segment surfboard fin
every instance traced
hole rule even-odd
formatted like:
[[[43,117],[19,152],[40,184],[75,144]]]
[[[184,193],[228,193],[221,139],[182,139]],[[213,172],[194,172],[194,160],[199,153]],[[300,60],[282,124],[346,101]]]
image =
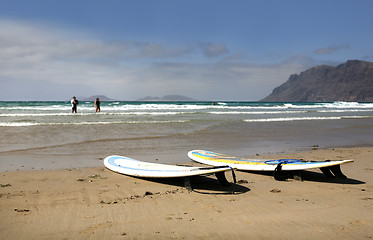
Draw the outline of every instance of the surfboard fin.
[[[329,178],[333,178],[335,177],[332,173],[330,167],[324,167],[320,168],[320,169],[325,176]]]
[[[343,179],[347,179],[347,177],[343,174],[341,170],[340,165],[336,165],[331,167],[330,166],[331,171],[336,177],[345,180]]]
[[[284,163],[280,162],[275,169],[273,173],[273,175],[275,179],[276,180],[281,181],[285,181],[287,178],[287,174],[282,171],[282,164]]]
[[[218,180],[222,186],[229,186],[231,185],[227,180],[225,176],[225,172],[216,172],[215,174]]]
[[[232,185],[232,184],[228,182],[225,176],[225,172],[216,172],[215,174],[219,182],[222,186],[226,186],[227,187]],[[234,194],[236,189],[236,176],[233,168],[231,166],[232,175],[234,183],[233,181],[233,187],[232,194]]]
[[[340,165],[336,165],[334,166],[320,168],[320,169],[326,177],[336,178],[334,177],[344,180],[348,178],[343,174],[341,170]]]

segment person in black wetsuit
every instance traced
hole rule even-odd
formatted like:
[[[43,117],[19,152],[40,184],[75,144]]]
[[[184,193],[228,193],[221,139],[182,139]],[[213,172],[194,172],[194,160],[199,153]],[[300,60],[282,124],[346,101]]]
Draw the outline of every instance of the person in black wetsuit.
[[[101,103],[99,98],[96,98],[96,100],[94,104],[95,104],[95,106],[96,112],[100,112],[100,105]]]
[[[75,96],[74,96],[72,100],[71,99],[72,109],[72,113],[77,113],[77,106],[79,103]]]

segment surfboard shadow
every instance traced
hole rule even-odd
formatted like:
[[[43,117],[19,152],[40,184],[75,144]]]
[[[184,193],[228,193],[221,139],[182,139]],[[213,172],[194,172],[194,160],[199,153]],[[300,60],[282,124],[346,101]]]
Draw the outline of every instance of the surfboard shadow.
[[[192,187],[194,192],[202,194],[210,194],[215,195],[230,194],[234,193],[235,194],[242,194],[250,191],[251,189],[233,182],[228,186],[224,186],[217,180],[211,177],[203,176],[196,176],[191,179],[191,181]]]
[[[135,177],[148,181],[155,182],[172,186],[183,187],[191,191],[202,194],[226,195],[229,194],[241,194],[250,191],[250,189],[246,187],[234,183],[230,183],[230,186],[224,186],[216,179],[214,175],[202,176],[196,176],[188,177],[189,179],[190,189],[186,184],[186,179],[182,177],[172,178],[149,178]]]
[[[326,176],[322,173],[320,171],[320,173],[312,171],[302,170],[298,170],[300,171],[282,171],[284,181],[289,180],[308,181],[324,183],[346,184],[355,185],[361,184],[365,184],[365,182],[355,179],[349,178],[343,179],[335,177],[330,176]],[[254,174],[261,175],[269,176],[273,177],[274,173],[269,171],[256,171],[238,170],[240,171]]]

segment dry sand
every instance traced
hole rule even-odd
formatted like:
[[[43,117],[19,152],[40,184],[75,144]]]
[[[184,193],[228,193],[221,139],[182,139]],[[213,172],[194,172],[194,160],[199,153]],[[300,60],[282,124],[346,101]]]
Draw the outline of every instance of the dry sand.
[[[103,167],[59,170],[0,172],[0,239],[369,239],[373,238],[373,147],[363,148],[345,148],[313,151],[280,156],[319,160],[332,159],[355,159],[354,163],[343,165],[341,170],[350,178],[346,180],[326,179],[319,170],[302,172],[303,181],[291,179],[287,181],[275,181],[271,175],[236,171],[238,182],[235,195],[229,193],[230,188],[221,187],[214,176],[192,178],[193,192],[188,192],[184,187],[181,179],[155,181],[130,177],[112,172]],[[227,179],[231,181],[231,175],[227,173]]]

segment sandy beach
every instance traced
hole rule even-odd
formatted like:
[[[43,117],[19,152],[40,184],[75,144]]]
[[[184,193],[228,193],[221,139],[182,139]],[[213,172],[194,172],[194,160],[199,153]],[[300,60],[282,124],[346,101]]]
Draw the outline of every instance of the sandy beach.
[[[102,114],[90,113],[91,105],[81,114],[60,113],[64,102],[42,103],[4,103],[1,121],[0,154],[0,239],[285,239],[371,239],[373,235],[373,154],[372,137],[373,129],[370,105],[345,103],[321,104],[276,104],[268,106],[261,103],[226,103],[219,106],[204,103],[164,104],[127,103],[121,102],[104,105]],[[189,159],[186,152],[194,149],[203,149],[243,157],[276,158],[299,158],[309,160],[325,160],[354,159],[353,163],[342,165],[342,172],[347,176],[348,180],[328,179],[318,169],[302,172],[302,180],[275,181],[272,175],[237,171],[236,193],[232,194],[233,187],[222,187],[214,175],[191,178],[192,193],[185,188],[182,179],[155,180],[135,178],[115,173],[103,167],[103,159],[110,155],[121,155],[144,161],[160,163],[200,166]],[[232,173],[226,173],[228,181],[232,181]]]
[[[326,179],[319,170],[302,172],[303,181],[292,179],[285,181],[277,181],[269,174],[258,174],[236,171],[237,178],[236,193],[231,195],[232,188],[222,187],[213,175],[192,178],[192,186],[195,191],[190,192],[184,188],[182,179],[160,180],[143,179],[117,174],[103,167],[56,170],[36,170],[1,172],[0,177],[0,239],[7,239],[369,239],[373,238],[373,147],[356,147],[316,150],[286,154],[260,157],[282,157],[301,158],[313,160],[338,159],[355,159],[354,163],[342,165],[342,171],[348,176],[348,180]],[[232,181],[231,173],[227,173],[227,180]],[[187,164],[199,166],[195,163],[187,162]]]

